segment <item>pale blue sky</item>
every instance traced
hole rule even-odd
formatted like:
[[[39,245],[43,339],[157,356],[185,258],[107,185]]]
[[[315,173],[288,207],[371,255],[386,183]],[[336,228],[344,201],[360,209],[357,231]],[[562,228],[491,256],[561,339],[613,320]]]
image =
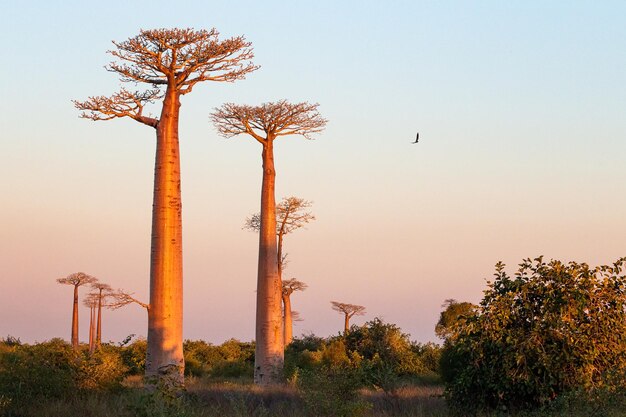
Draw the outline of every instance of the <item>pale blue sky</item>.
[[[261,171],[259,144],[245,137],[220,139],[207,119],[211,109],[228,101],[251,104],[280,99],[318,102],[329,126],[314,142],[293,136],[276,145],[278,199],[293,194],[313,201],[318,220],[285,241],[292,260],[286,273],[310,284],[308,291],[294,296],[293,305],[305,318],[294,331],[330,335],[341,329],[341,317],[330,309],[330,300],[366,305],[368,314],[356,323],[378,316],[395,323],[419,341],[435,340],[433,329],[444,298],[478,301],[498,259],[513,267],[523,258],[538,256],[606,264],[626,254],[626,167],[626,3],[619,1],[455,1],[179,2],[145,1],[86,4],[82,2],[22,2],[5,0],[0,3],[2,51],[0,62],[0,141],[4,162],[0,167],[2,235],[0,246],[0,337],[10,334],[29,341],[69,336],[71,290],[55,284],[54,279],[80,270],[147,298],[154,131],[129,120],[95,123],[79,119],[70,100],[114,92],[120,87],[116,77],[102,68],[110,59],[111,41],[135,36],[140,28],[171,27],[217,28],[224,37],[244,35],[253,45],[259,70],[236,84],[204,84],[182,99],[181,139],[185,265],[185,337],[220,342],[232,336],[249,341],[253,336],[257,236],[240,229],[246,216],[258,210]],[[120,340],[130,333],[145,334],[145,313],[132,307],[105,314],[104,339]],[[81,337],[86,338],[87,311],[82,310]],[[410,144],[419,129],[420,144]]]

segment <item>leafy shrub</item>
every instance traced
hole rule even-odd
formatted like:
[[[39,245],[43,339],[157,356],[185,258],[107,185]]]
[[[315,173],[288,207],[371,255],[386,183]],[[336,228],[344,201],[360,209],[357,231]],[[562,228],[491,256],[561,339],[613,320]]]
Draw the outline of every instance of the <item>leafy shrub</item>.
[[[346,366],[335,366],[323,365],[314,370],[301,370],[298,374],[298,387],[305,403],[306,409],[311,415],[318,417],[357,417],[363,415],[370,408],[369,404],[360,398],[358,391],[363,385],[363,377],[359,369]]]
[[[147,343],[146,339],[140,338],[129,344],[122,347],[120,354],[124,365],[128,370],[128,374],[133,375],[143,375],[145,371],[145,366],[147,351]]]
[[[353,326],[344,338],[348,350],[357,352],[363,359],[372,362],[371,366],[375,367],[379,364],[390,367],[397,376],[418,375],[425,373],[427,369],[417,355],[413,352],[409,337],[405,334],[394,324],[385,323],[378,317],[360,327]]]
[[[479,408],[535,408],[568,393],[578,391],[592,392],[602,389],[618,389],[625,383],[624,376],[626,368],[626,277],[621,273],[625,259],[621,259],[613,265],[594,268],[573,262],[566,264],[556,261],[545,263],[542,258],[524,260],[513,279],[505,273],[503,264],[497,263],[494,283],[489,284],[477,313],[462,326],[456,339],[447,342],[442,357],[442,372],[447,385],[447,397],[454,408],[467,411],[469,404]]]
[[[78,386],[80,389],[101,390],[111,390],[121,388],[121,382],[128,373],[128,369],[124,364],[123,360],[120,354],[120,349],[113,346],[103,345],[91,355],[87,354],[83,357],[78,367]]]
[[[75,392],[78,388],[78,374],[77,365],[80,361],[79,356],[74,352],[69,344],[60,339],[53,339],[49,341],[32,346],[26,345],[12,345],[0,354],[0,390],[8,407],[15,407],[19,409],[21,405],[41,399],[65,397]]]

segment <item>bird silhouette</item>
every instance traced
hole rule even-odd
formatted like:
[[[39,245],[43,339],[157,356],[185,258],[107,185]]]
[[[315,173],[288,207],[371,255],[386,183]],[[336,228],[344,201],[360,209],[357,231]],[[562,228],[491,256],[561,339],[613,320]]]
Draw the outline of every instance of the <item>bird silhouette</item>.
[[[416,136],[415,142],[411,142],[414,144],[418,143],[419,137],[419,131]]]

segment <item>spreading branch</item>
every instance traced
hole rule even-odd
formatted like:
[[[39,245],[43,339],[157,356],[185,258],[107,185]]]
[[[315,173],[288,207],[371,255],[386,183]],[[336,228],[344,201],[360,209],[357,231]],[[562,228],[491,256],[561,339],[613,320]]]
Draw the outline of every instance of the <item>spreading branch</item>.
[[[308,139],[312,139],[311,135],[322,131],[327,123],[326,119],[322,118],[318,111],[319,103],[312,104],[305,102],[292,104],[283,99],[277,102],[268,102],[259,106],[239,105],[227,103],[216,109],[211,115],[211,119],[219,134],[228,138],[242,134],[249,134],[262,144],[279,136],[292,135],[300,135]]]
[[[247,74],[259,68],[251,63],[253,56],[251,44],[242,36],[219,40],[219,33],[215,30],[198,30],[188,29],[167,29],[141,30],[139,35],[122,42],[113,42],[116,49],[107,51],[117,59],[106,66],[107,70],[118,74],[122,83],[149,84],[152,88],[142,92],[131,92],[123,88],[111,96],[94,96],[85,101],[74,101],[75,107],[82,111],[81,117],[96,121],[124,117],[128,117],[152,127],[157,127],[158,119],[143,114],[144,106],[164,96],[164,88],[178,95],[190,93],[196,84],[203,81],[223,81],[230,82],[244,78]]]
[[[331,301],[332,309],[338,312],[345,314],[349,318],[350,318],[356,315],[360,316],[365,314],[366,311],[364,306],[357,305],[337,302],[335,301]]]
[[[111,300],[106,307],[115,310],[130,304],[134,303],[138,305],[147,310],[149,310],[149,305],[139,300],[134,297],[134,293],[129,293],[119,289],[117,291],[113,292],[111,296]]]

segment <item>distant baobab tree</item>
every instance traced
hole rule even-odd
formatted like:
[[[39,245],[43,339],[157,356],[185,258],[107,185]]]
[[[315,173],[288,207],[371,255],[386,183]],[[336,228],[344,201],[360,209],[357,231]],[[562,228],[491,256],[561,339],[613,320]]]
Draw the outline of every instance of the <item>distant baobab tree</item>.
[[[284,315],[284,341],[285,347],[291,343],[293,338],[293,327],[294,313],[291,308],[291,303],[290,296],[295,291],[302,291],[309,287],[305,283],[294,278],[282,281],[282,295]]]
[[[277,254],[278,269],[279,275],[282,280],[282,275],[285,265],[286,254],[283,254],[283,242],[284,236],[304,226],[316,218],[313,214],[304,210],[312,206],[312,202],[293,196],[284,198],[281,202],[276,205],[276,218]],[[246,219],[244,228],[254,231],[259,232],[260,228],[260,213],[255,213]]]
[[[319,104],[301,103],[294,104],[282,100],[277,102],[269,102],[258,106],[240,105],[226,103],[211,114],[211,118],[220,135],[230,137],[246,134],[251,136],[262,145],[263,174],[261,194],[261,205],[259,219],[259,253],[257,285],[256,334],[255,367],[254,380],[256,384],[267,385],[277,382],[281,379],[284,362],[284,344],[281,313],[282,291],[277,259],[278,255],[276,233],[275,173],[273,146],[277,137],[289,135],[301,135],[310,140],[312,133],[321,132],[325,126],[327,121],[321,117],[317,109]]]
[[[363,306],[351,304],[342,303],[334,301],[331,301],[332,309],[336,311],[344,314],[345,318],[344,332],[348,333],[349,327],[349,322],[352,317],[356,315],[365,315],[365,307]]]
[[[182,329],[182,227],[179,140],[178,130],[181,96],[190,93],[197,83],[208,81],[235,81],[258,68],[249,61],[253,56],[250,44],[241,36],[219,41],[217,30],[169,29],[140,30],[139,35],[122,42],[113,42],[116,48],[108,52],[119,60],[111,63],[105,69],[119,74],[121,82],[148,84],[148,90],[132,92],[124,88],[111,96],[94,96],[83,102],[73,101],[77,109],[82,110],[81,117],[97,121],[126,117],[156,129],[156,156],[155,161],[150,272],[150,306],[148,320],[146,375],[152,382],[156,377],[176,389],[184,385],[184,367]],[[145,106],[157,100],[162,102],[159,118],[144,113]]]
[[[102,310],[103,304],[107,298],[111,295],[112,289],[108,284],[103,283],[99,282],[91,283],[91,287],[95,290],[95,292],[97,299],[97,328],[95,336],[95,347],[99,349],[101,345],[102,325]]]
[[[89,337],[89,353],[92,355],[95,350],[96,321],[96,314],[98,306],[99,299],[99,295],[96,293],[89,293],[83,300],[84,306],[90,309]]]
[[[74,349],[78,349],[79,344],[78,323],[78,289],[80,286],[93,283],[98,280],[94,277],[82,272],[78,272],[69,275],[63,278],[58,278],[57,282],[61,284],[72,285],[74,286],[72,322],[71,329],[71,344]]]

